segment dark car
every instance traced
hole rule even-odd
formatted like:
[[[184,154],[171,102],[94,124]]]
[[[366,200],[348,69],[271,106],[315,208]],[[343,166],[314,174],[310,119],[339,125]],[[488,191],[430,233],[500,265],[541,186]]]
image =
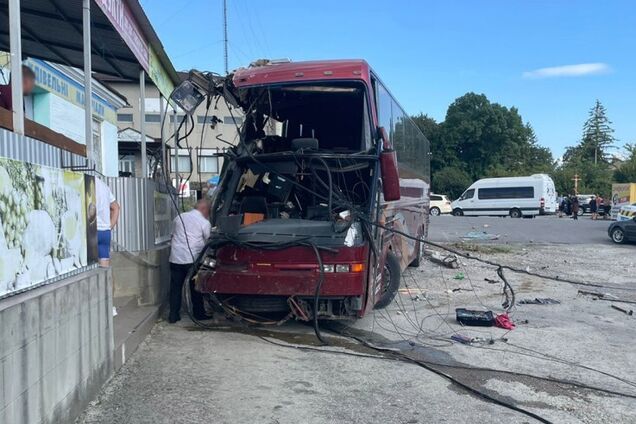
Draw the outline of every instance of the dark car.
[[[628,241],[636,242],[636,217],[630,220],[620,221],[615,222],[610,225],[608,229],[608,234],[611,239],[616,243],[624,243]]]

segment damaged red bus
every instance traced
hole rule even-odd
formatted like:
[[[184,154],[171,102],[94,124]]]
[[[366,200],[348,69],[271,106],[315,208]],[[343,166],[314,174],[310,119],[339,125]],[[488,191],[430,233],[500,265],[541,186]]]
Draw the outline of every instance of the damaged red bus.
[[[401,274],[407,266],[419,264],[421,243],[393,233],[392,228],[420,238],[427,234],[430,173],[429,142],[364,60],[331,61],[268,63],[239,70],[225,79],[217,93],[232,107],[241,108],[240,142],[225,153],[220,185],[215,192],[212,207],[213,233],[207,248],[197,260],[194,289],[212,296],[217,304],[233,314],[257,320],[268,313],[279,313],[302,320],[354,318],[391,303],[399,287]]]

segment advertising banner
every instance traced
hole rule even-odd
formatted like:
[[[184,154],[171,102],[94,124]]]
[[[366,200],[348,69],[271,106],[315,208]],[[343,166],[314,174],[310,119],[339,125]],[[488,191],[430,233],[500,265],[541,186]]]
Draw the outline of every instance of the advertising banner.
[[[120,35],[137,59],[142,67],[148,72],[149,70],[149,49],[148,44],[143,35],[142,31],[134,17],[129,7],[124,0],[96,0],[95,2],[100,8]]]
[[[96,262],[96,203],[93,177],[80,173],[7,159],[0,157],[0,297],[39,285],[49,280]]]

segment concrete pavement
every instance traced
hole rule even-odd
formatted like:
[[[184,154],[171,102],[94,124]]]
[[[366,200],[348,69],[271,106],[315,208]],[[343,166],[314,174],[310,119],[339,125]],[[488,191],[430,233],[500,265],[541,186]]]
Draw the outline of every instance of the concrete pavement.
[[[508,217],[458,217],[446,215],[431,217],[429,235],[430,241],[443,242],[473,241],[464,237],[471,231],[484,231],[490,234],[499,235],[498,243],[543,243],[601,245],[613,244],[607,234],[607,229],[612,221],[608,220],[591,220],[589,215],[584,215],[577,220],[573,220],[567,217],[559,218],[555,216],[543,216],[532,219],[515,219]]]

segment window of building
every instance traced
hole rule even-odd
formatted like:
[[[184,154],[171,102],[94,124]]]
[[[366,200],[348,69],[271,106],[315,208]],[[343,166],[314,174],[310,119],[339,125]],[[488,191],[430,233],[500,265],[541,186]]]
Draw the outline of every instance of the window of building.
[[[161,115],[159,114],[146,114],[145,117],[145,122],[150,123],[160,123],[161,121]]]
[[[134,155],[123,155],[119,160],[119,171],[120,175],[129,176],[135,177],[135,159]]]
[[[99,167],[102,166],[102,161],[101,154],[102,150],[101,143],[101,121],[93,118],[92,123],[92,149],[95,163],[98,167],[99,172],[103,171],[103,167],[100,169]]]
[[[199,172],[204,173],[218,173],[218,157],[205,155],[201,155],[199,158]]]
[[[190,155],[183,152],[179,152],[178,161],[178,169],[179,173],[188,173],[192,171],[191,160]],[[173,151],[171,154],[171,172],[176,172],[175,156]]]
[[[226,116],[223,118],[223,122],[224,124],[233,125],[242,125],[243,121],[243,119],[242,117],[238,117]]]
[[[207,124],[214,124],[214,116],[210,116],[200,115],[198,116],[197,117],[197,123],[200,124],[206,123]]]
[[[177,123],[180,123],[183,119],[185,115],[181,114],[177,114]],[[175,120],[175,116],[174,114],[170,114],[170,123],[174,124]]]
[[[487,188],[482,188],[478,189],[478,199],[515,199],[534,198],[534,187],[530,186],[528,187],[509,187]]]
[[[133,114],[131,113],[118,113],[117,116],[117,121],[121,123],[132,123],[133,121]]]

